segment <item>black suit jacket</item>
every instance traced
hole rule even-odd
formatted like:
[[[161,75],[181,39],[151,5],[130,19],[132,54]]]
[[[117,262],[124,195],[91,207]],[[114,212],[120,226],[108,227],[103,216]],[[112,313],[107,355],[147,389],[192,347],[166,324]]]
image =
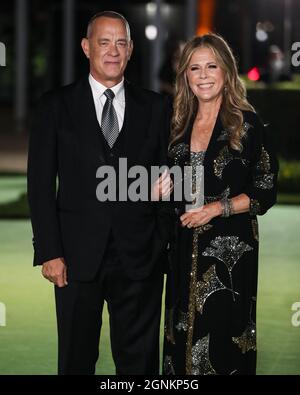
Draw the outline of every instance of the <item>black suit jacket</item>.
[[[99,202],[96,197],[96,189],[99,181],[96,177],[97,168],[107,164],[101,131],[96,115],[91,89],[87,77],[71,85],[45,94],[40,102],[31,132],[28,161],[28,194],[33,231],[34,266],[58,257],[65,257],[68,270],[68,277],[76,280],[87,281],[93,279],[99,268],[109,238],[112,233],[125,271],[130,278],[141,279],[149,275],[165,251],[172,225],[170,216],[161,203],[147,202]],[[125,139],[121,156],[127,158],[129,167],[135,165],[142,165],[148,168],[152,165],[166,165],[167,146],[170,112],[167,98],[153,92],[139,88],[125,80],[125,95],[126,103],[124,123]]]

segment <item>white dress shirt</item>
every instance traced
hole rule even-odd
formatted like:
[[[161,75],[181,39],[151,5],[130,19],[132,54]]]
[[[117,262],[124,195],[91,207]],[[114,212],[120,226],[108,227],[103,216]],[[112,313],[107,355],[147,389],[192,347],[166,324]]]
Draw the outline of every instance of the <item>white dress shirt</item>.
[[[97,117],[100,127],[101,125],[102,113],[104,105],[107,99],[104,93],[108,88],[99,82],[90,74],[89,77],[89,81],[92,91],[95,107]],[[113,100],[113,105],[115,109],[117,116],[119,128],[119,131],[121,131],[124,122],[125,108],[125,98],[124,81],[124,77],[121,82],[111,88],[110,89],[114,92],[115,96]]]

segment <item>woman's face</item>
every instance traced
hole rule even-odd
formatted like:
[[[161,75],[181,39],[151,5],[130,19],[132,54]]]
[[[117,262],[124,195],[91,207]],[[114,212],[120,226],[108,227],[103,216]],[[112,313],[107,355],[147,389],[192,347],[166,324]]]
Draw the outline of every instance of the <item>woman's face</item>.
[[[186,72],[187,77],[190,88],[199,100],[205,102],[210,102],[222,97],[224,85],[224,73],[217,62],[216,58],[211,49],[207,48],[198,48],[192,56]]]

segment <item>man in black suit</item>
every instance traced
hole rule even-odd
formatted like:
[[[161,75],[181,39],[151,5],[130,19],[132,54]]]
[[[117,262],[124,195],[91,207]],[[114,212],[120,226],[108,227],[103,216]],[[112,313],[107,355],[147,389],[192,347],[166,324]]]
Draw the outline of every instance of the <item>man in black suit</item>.
[[[169,114],[167,100],[156,93],[139,88],[124,79],[124,71],[133,49],[128,22],[122,15],[108,11],[94,16],[88,24],[87,38],[82,39],[82,48],[90,63],[90,75],[75,83],[44,95],[40,103],[31,133],[28,162],[28,192],[34,238],[34,265],[42,265],[43,276],[55,284],[55,290],[59,345],[58,374],[94,374],[97,361],[103,303],[107,301],[109,311],[111,344],[117,374],[159,374],[159,329],[163,280],[162,259],[168,240],[171,222],[161,202],[145,201],[112,201],[100,202],[95,193],[100,180],[96,178],[97,168],[108,165],[114,168],[118,177],[119,158],[126,158],[129,166],[140,165],[149,170],[151,166],[165,165],[166,161]],[[161,181],[154,193],[166,193],[166,183]]]

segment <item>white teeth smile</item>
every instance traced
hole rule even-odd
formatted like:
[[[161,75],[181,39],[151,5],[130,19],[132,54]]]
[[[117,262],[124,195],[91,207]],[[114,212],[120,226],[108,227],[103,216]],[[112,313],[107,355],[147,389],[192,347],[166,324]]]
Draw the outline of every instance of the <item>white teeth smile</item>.
[[[210,88],[215,84],[213,83],[207,83],[203,84],[199,84],[198,87],[203,89],[204,88]]]

